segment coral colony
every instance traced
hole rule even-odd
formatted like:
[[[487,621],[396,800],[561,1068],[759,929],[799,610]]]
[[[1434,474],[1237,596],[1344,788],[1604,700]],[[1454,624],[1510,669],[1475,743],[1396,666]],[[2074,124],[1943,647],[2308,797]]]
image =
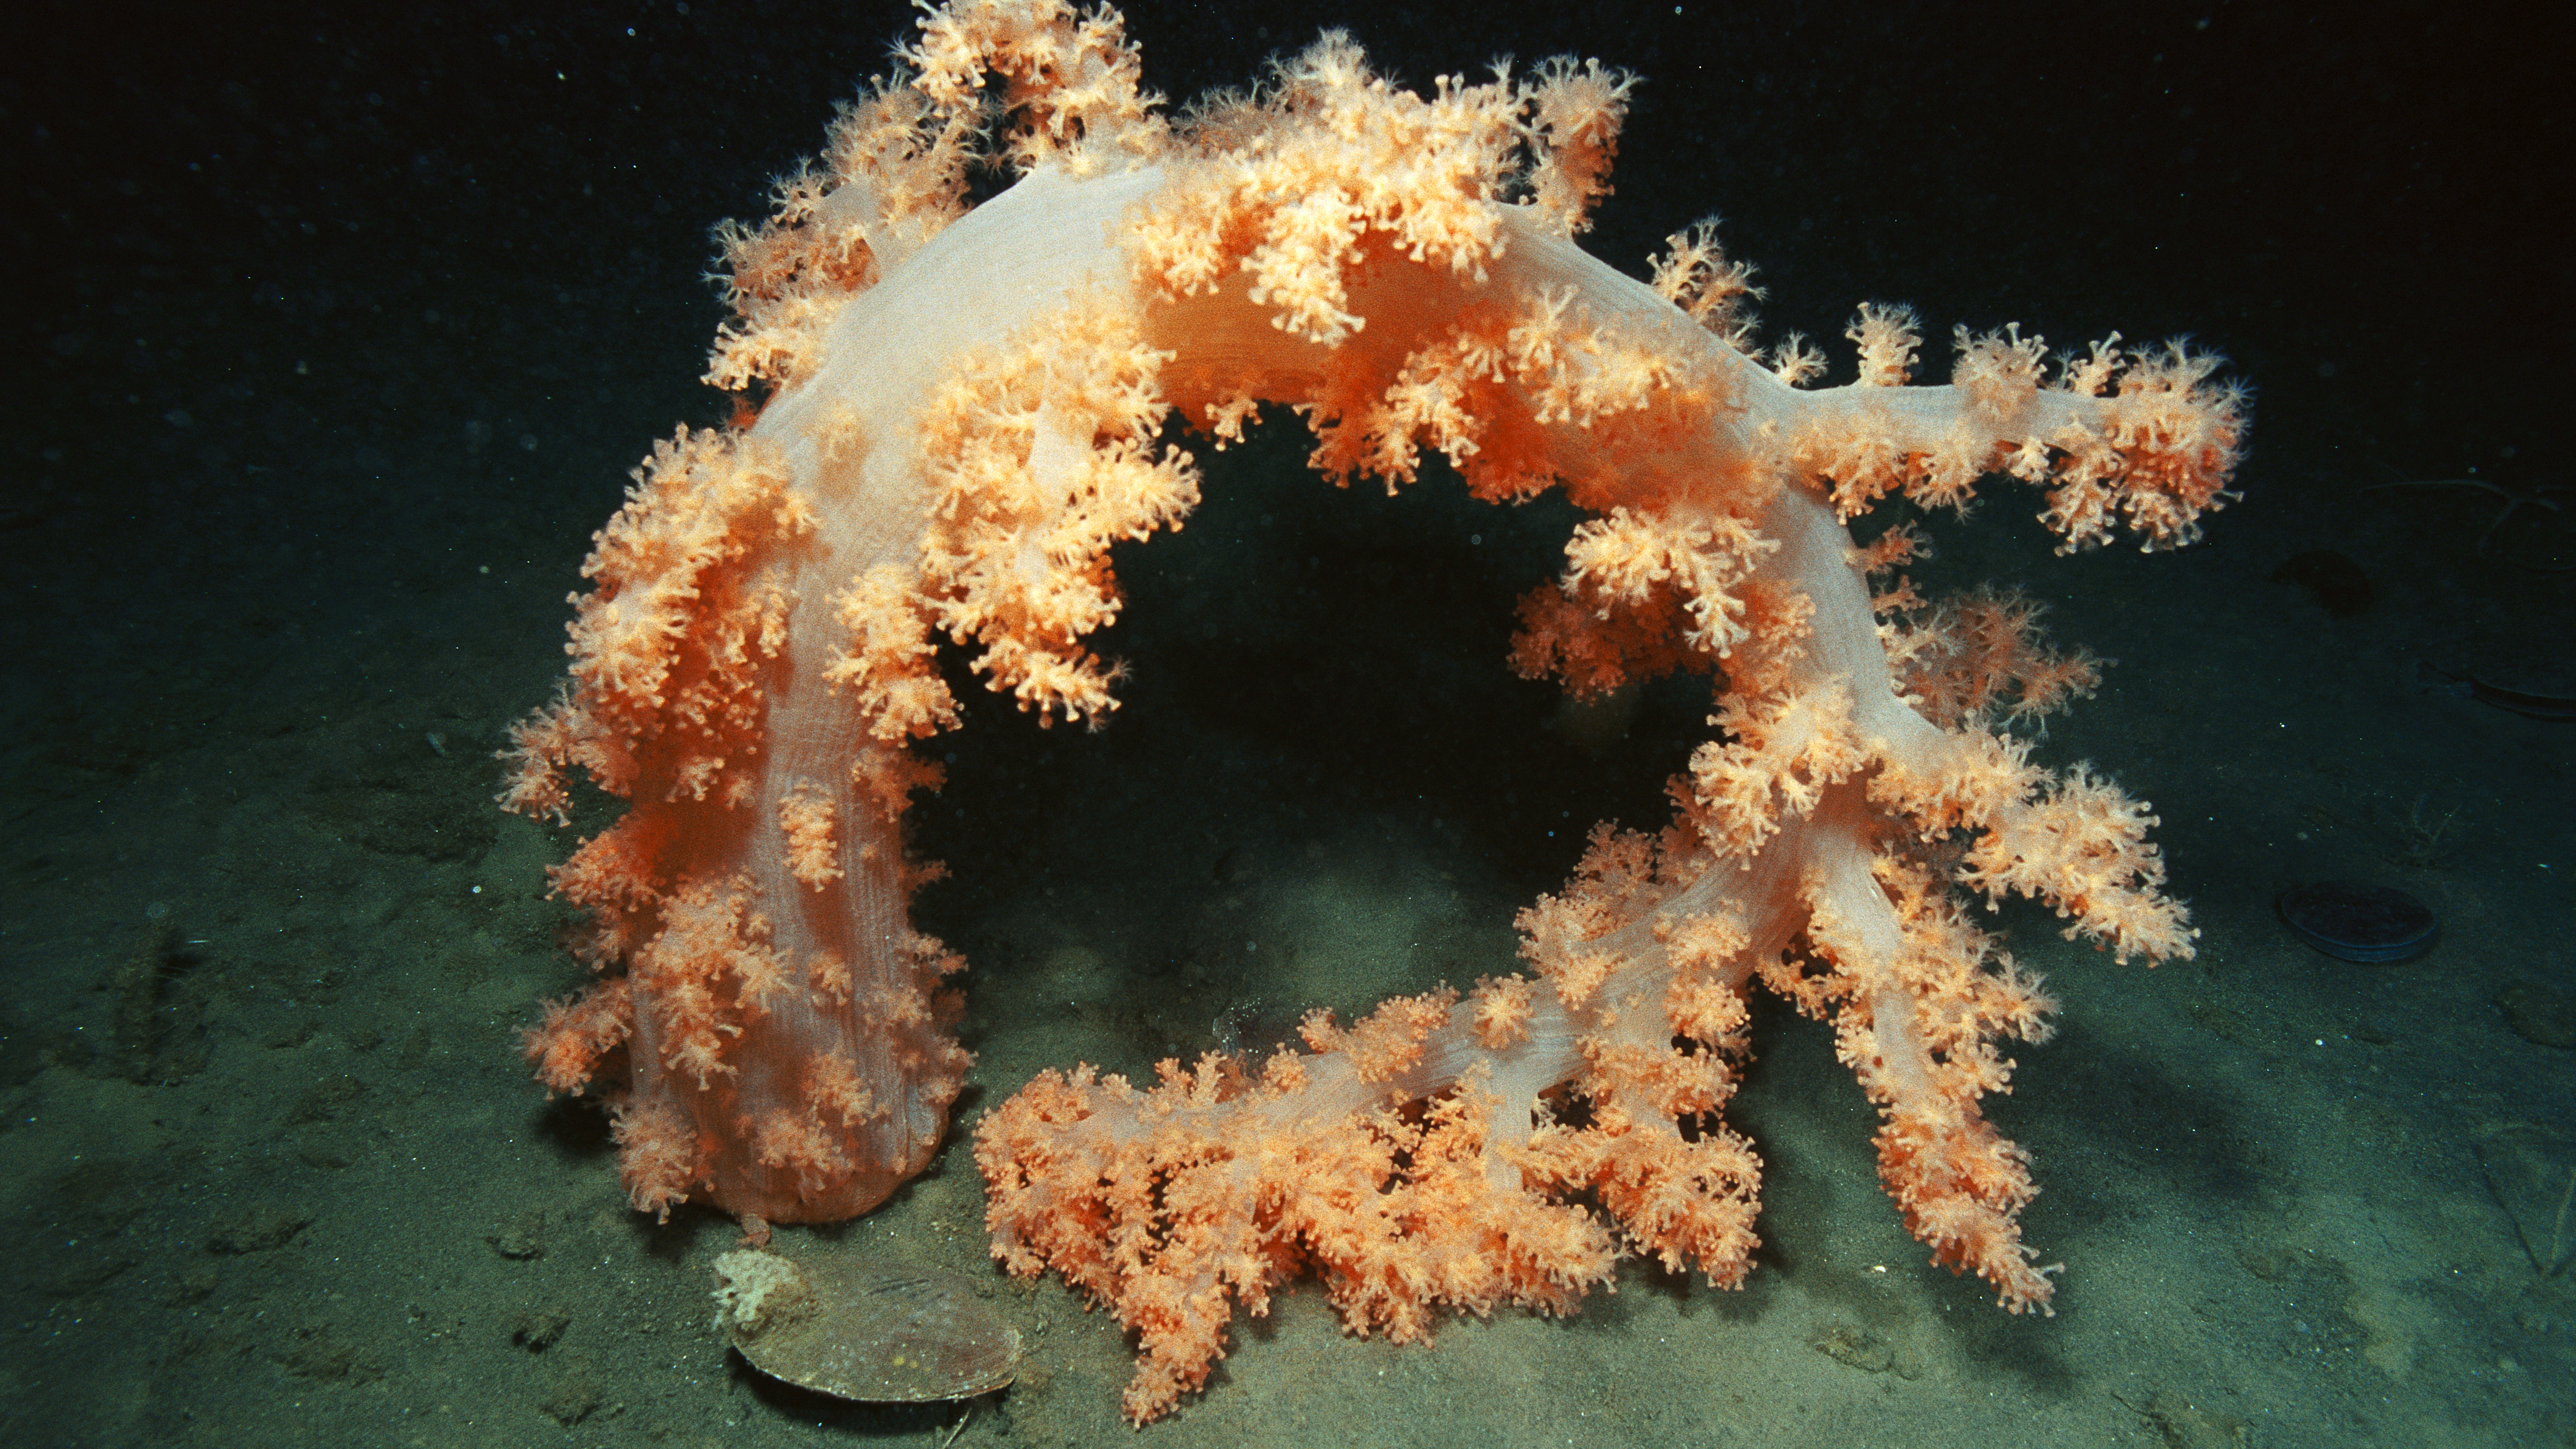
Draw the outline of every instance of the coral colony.
[[[1936,1262],[1983,1276],[2010,1310],[2047,1309],[2053,1286],[2016,1225],[2034,1190],[2024,1153],[1979,1113],[2010,1072],[1999,1043],[2044,1038],[2053,1004],[1970,921],[1975,898],[2030,895],[2122,959],[2189,957],[2193,933],[2164,884],[2147,809],[2099,778],[2039,768],[2001,727],[2091,692],[2093,661],[2040,648],[2026,603],[1995,593],[1927,603],[1903,579],[1911,531],[1855,546],[1846,524],[1888,494],[1953,506],[1994,473],[2044,490],[2044,520],[2074,550],[2128,529],[2151,550],[2190,543],[2240,455],[2243,405],[2206,354],[2101,343],[2051,364],[2039,338],[1960,330],[1948,384],[1911,384],[1921,338],[1903,309],[1861,309],[1856,382],[1817,388],[1823,357],[1795,337],[1763,354],[1742,311],[1749,275],[1691,227],[1639,282],[1576,246],[1606,176],[1631,79],[1569,60],[1416,94],[1373,76],[1351,40],[1329,33],[1254,89],[1172,112],[1146,92],[1118,15],[1041,0],[960,0],[929,14],[900,68],[844,110],[769,222],[725,233],[737,317],[716,341],[710,380],[767,399],[736,426],[659,443],[584,568],[565,687],[517,731],[507,805],[560,820],[572,766],[631,807],[550,874],[557,893],[589,909],[587,993],[549,1006],[527,1049],[549,1088],[604,1097],[637,1209],[698,1200],[764,1225],[862,1214],[929,1161],[970,1060],[948,1035],[958,957],[909,927],[903,813],[941,774],[913,748],[959,719],[933,656],[943,636],[1024,709],[1093,723],[1115,708],[1110,670],[1085,642],[1120,609],[1107,550],[1183,521],[1200,493],[1192,456],[1159,440],[1168,418],[1225,443],[1270,404],[1305,420],[1321,475],[1409,485],[1427,448],[1497,504],[1558,487],[1582,512],[1561,575],[1525,600],[1511,662],[1585,696],[1678,670],[1709,676],[1715,729],[1672,783],[1675,817],[1658,835],[1597,828],[1570,882],[1519,915],[1527,971],[1390,1002],[1349,1026],[1311,1014],[1301,1051],[1164,1064],[1150,1089],[1083,1067],[1040,1074],[975,1131],[995,1254],[1015,1274],[1057,1270],[1139,1335],[1128,1415],[1149,1421],[1203,1383],[1237,1304],[1257,1314],[1286,1276],[1318,1273],[1352,1330],[1418,1338],[1440,1308],[1569,1310],[1629,1252],[1732,1286],[1755,1250],[1759,1159],[1719,1117],[1739,1075],[1757,985],[1834,1025],[1839,1055],[1879,1109],[1881,1177]],[[969,171],[991,164],[1017,181],[970,207]]]

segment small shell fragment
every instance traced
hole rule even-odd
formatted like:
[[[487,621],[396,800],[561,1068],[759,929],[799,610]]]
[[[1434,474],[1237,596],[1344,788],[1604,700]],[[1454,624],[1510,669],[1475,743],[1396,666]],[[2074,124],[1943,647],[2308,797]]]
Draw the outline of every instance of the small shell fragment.
[[[1020,1336],[980,1301],[967,1279],[940,1271],[850,1259],[834,1259],[801,1264],[771,1253],[739,1249],[716,1260],[716,1327],[755,1368],[785,1382],[846,1399],[874,1402],[918,1402],[968,1397],[1002,1387],[1012,1380],[1021,1350]]]

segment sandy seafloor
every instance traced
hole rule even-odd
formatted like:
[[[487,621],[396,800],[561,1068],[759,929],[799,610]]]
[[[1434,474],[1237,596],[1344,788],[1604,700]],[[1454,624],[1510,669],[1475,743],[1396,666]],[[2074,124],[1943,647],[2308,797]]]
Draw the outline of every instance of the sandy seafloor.
[[[2093,761],[2152,801],[2201,954],[2151,971],[2068,945],[2029,907],[1999,918],[2064,1007],[1992,1113],[2038,1162],[2026,1237],[2063,1269],[2055,1317],[2015,1318],[1925,1261],[1874,1180],[1870,1112],[1818,1027],[1765,1000],[1735,1121],[1766,1159],[1762,1252],[1745,1288],[1724,1293],[1632,1263],[1573,1318],[1451,1322],[1428,1348],[1348,1339],[1310,1282],[1237,1332],[1208,1390],[1138,1438],[1115,1414],[1128,1348],[1063,1290],[992,1273],[963,1129],[1040,1067],[1268,1045],[1298,1016],[1510,968],[1512,910],[1560,880],[1593,819],[1659,824],[1658,788],[1699,736],[1705,696],[1665,685],[1606,750],[1579,752],[1501,657],[1513,599],[1548,574],[1565,513],[1482,509],[1436,478],[1395,500],[1303,479],[1291,431],[1208,463],[1208,501],[1184,533],[1119,555],[1133,607],[1106,642],[1136,675],[1110,730],[1045,733],[980,697],[917,840],[952,869],[916,914],[972,960],[963,1040],[979,1057],[948,1151],[862,1221],[779,1233],[791,1255],[877,1255],[974,1274],[1028,1345],[1021,1381],[969,1405],[850,1407],[761,1379],[710,1334],[709,1266],[735,1229],[692,1208],[659,1225],[626,1209],[597,1112],[543,1097],[516,1051],[536,1001],[577,984],[541,874],[575,837],[497,813],[492,749],[559,671],[563,597],[632,460],[676,422],[723,415],[691,377],[718,310],[696,278],[709,222],[749,211],[903,22],[897,10],[653,5],[540,12],[483,5],[415,20],[263,8],[169,23],[49,10],[6,64],[20,404],[0,470],[8,613],[0,911],[0,1441],[15,1446],[1024,1444],[2453,1446],[2576,1443],[2576,1268],[2576,1220],[2552,1224],[2576,1164],[2573,725],[2415,689],[2419,662],[2534,691],[2575,691],[2576,518],[2527,506],[2480,543],[2503,499],[2465,488],[2359,491],[2394,478],[2569,483],[2547,363],[2570,291],[2564,251],[2539,243],[2524,156],[2565,156],[2565,114],[2539,109],[2534,54],[2480,19],[2385,6],[2319,26],[2254,7],[2124,12],[2116,23],[1907,6],[1834,16],[1782,5],[1715,26],[1666,5],[1598,15],[1139,7],[1150,75],[1175,92],[1246,77],[1262,52],[1342,21],[1416,82],[1436,68],[1579,48],[1649,74],[1598,249],[1624,263],[1712,208],[1774,289],[1767,324],[1832,335],[1860,297],[1914,301],[1931,333],[2020,319],[2057,338],[2197,332],[2261,390],[2243,499],[2188,553],[2057,558],[2008,482],[1970,520],[1934,519],[1939,583],[2014,582],[2052,605],[2056,634],[2118,660],[2100,696],[2051,724],[2045,758]],[[2293,941],[2272,912],[2282,887],[2334,877],[2402,887],[2442,915],[2439,947],[2402,966],[2343,964]],[[2373,584],[2368,610],[2338,618],[2272,571],[2316,548],[2347,555]]]

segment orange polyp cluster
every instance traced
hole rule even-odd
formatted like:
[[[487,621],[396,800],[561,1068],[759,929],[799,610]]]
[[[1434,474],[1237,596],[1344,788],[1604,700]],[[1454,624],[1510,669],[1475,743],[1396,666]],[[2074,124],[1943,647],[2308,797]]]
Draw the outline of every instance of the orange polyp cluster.
[[[1571,881],[1520,914],[1527,972],[1391,1000],[1347,1028],[1311,1014],[1303,1053],[1162,1063],[1149,1090],[1085,1066],[1043,1073],[976,1127],[995,1256],[1015,1273],[1059,1272],[1139,1335],[1128,1414],[1146,1421],[1203,1384],[1232,1320],[1295,1272],[1318,1271],[1353,1332],[1421,1338],[1443,1309],[1569,1311],[1630,1252],[1731,1287],[1750,1269],[1761,1162],[1725,1121],[1758,988],[1832,1024],[1839,1054],[1881,1113],[1880,1174],[1933,1261],[1982,1276],[2011,1310],[2048,1309],[2053,1285],[2019,1235],[2029,1163],[1977,1109],[2010,1078],[2001,1042],[2043,1039],[2053,1002],[1970,921],[1969,898],[2032,895],[2121,958],[2192,953],[2142,806],[2081,769],[2060,779],[2008,733],[2095,689],[2101,661],[2036,643],[2036,606],[2005,592],[1927,603],[1897,571],[1919,552],[1907,527],[1855,547],[1844,525],[1890,495],[1955,508],[1997,472],[2047,491],[2043,518],[2074,549],[2127,525],[2152,549],[2190,542],[2242,448],[2242,397],[2182,347],[2133,359],[2112,338],[2055,366],[2038,337],[1959,330],[1950,383],[1915,385],[1922,335],[1910,310],[1864,305],[1852,326],[1859,380],[1813,390],[1823,357],[1798,337],[1754,356],[1750,269],[1725,259],[1707,222],[1676,234],[1646,283],[1574,246],[1606,179],[1632,80],[1587,62],[1409,92],[1377,77],[1339,33],[1277,66],[1267,86],[1166,121],[1114,13],[1044,0],[959,0],[929,13],[907,68],[843,111],[819,161],[783,181],[772,220],[722,232],[738,316],[717,338],[709,379],[769,396],[739,427],[660,443],[586,565],[563,694],[515,730],[506,805],[561,821],[575,769],[632,807],[550,875],[593,919],[579,951],[603,976],[528,1032],[527,1054],[549,1089],[602,1094],[638,1209],[702,1200],[758,1224],[862,1213],[930,1160],[967,1067],[943,979],[963,962],[908,926],[903,812],[941,773],[913,747],[960,720],[936,656],[942,634],[1023,710],[1099,724],[1118,674],[1088,642],[1121,611],[1109,548],[1179,526],[1199,496],[1193,459],[1159,439],[1173,413],[1227,443],[1269,402],[1307,421],[1320,474],[1410,484],[1433,449],[1495,503],[1559,486],[1581,511],[1561,578],[1524,600],[1511,665],[1588,697],[1675,672],[1709,677],[1711,733],[1670,786],[1676,818],[1655,836],[1598,827]],[[1017,183],[970,207],[977,166],[1015,168]]]

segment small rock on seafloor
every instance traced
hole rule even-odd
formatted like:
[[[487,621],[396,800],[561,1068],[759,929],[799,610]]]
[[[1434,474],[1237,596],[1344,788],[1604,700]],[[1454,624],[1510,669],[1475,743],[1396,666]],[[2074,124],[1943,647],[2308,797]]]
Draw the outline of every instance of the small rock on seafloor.
[[[2439,923],[2432,911],[2410,895],[2396,889],[2350,881],[2322,881],[2295,886],[2282,892],[2275,903],[2279,916],[2290,932],[2315,949],[2342,960],[2368,964],[2404,962],[2428,953],[2439,938]]]
[[[715,1325],[755,1368],[780,1380],[837,1397],[868,1402],[918,1402],[967,1397],[1002,1387],[1012,1381],[1021,1349],[1020,1336],[978,1298],[970,1281],[941,1271],[846,1258],[800,1264],[768,1252],[743,1250],[725,1253],[716,1260],[718,1310]]]

